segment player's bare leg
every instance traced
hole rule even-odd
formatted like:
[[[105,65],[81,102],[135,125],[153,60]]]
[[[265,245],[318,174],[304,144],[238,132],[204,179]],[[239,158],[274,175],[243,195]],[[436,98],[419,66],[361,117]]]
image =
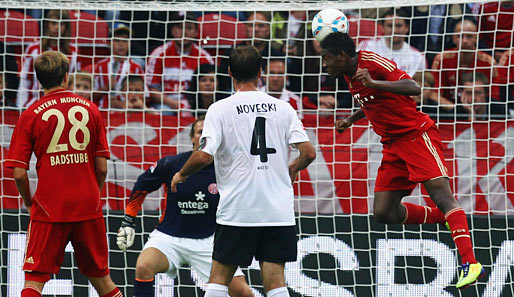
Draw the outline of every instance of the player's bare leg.
[[[24,285],[24,289],[22,290],[21,295],[23,297],[38,297],[42,296],[43,286],[44,288],[45,283],[36,281],[26,280]]]
[[[461,256],[462,263],[457,288],[464,288],[475,282],[477,279],[485,274],[481,264],[477,262],[474,254],[466,216],[460,205],[453,195],[450,187],[448,178],[438,178],[424,182],[425,187],[431,198],[434,202],[445,214],[445,218],[449,225],[453,239]]]
[[[134,297],[143,296],[155,296],[154,283],[154,278],[156,274],[168,271],[169,267],[168,259],[162,252],[155,248],[150,247],[143,250],[138,257],[136,264],[136,274],[134,282]]]
[[[430,197],[442,212],[446,214],[450,211],[456,208],[460,208],[460,205],[453,195],[450,188],[449,179],[445,177],[442,177],[427,181],[423,183]]]
[[[250,288],[249,287],[244,276],[235,276],[230,283],[229,288],[229,295],[233,297],[253,297],[254,295]]]
[[[206,297],[226,297],[228,293],[228,288],[233,278],[233,276],[237,268],[237,266],[229,264],[225,264],[217,261],[213,259],[209,282],[205,296]]]
[[[431,224],[438,223],[442,224],[445,223],[444,213],[440,209],[435,207],[421,206],[412,203],[400,202],[404,197],[410,194],[410,190],[400,190],[398,191],[393,191],[375,192],[374,208],[374,217],[380,222],[388,224]]]
[[[263,281],[263,286],[266,293],[267,297],[286,297],[290,296],[285,284],[284,271],[285,263],[274,263],[262,261],[260,263],[261,272],[261,276]]]
[[[375,192],[374,198],[373,209],[375,219],[380,222],[386,224],[398,224],[402,223],[405,219],[406,215],[406,211],[405,207],[401,204],[401,200],[411,192],[408,190],[400,190],[396,191],[389,191]]]
[[[123,296],[121,292],[116,286],[113,282],[110,276],[111,275],[106,275],[106,276],[98,278],[92,277],[88,277],[89,280],[97,292],[100,297],[121,297]]]
[[[136,279],[147,280],[154,278],[155,274],[165,272],[169,269],[169,265],[167,257],[160,251],[158,249],[150,247],[143,250],[139,256],[136,263]]]

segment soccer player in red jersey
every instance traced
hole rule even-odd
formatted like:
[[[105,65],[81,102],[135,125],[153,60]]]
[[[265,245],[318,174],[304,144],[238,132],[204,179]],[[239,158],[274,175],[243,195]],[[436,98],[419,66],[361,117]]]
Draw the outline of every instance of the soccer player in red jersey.
[[[374,201],[374,216],[380,222],[392,224],[396,223],[411,224],[438,223],[443,224],[447,221],[462,261],[457,288],[463,288],[473,283],[486,272],[475,258],[465,213],[451,192],[447,169],[444,162],[439,131],[429,116],[416,110],[416,103],[410,96],[419,95],[421,90],[415,81],[411,79],[407,73],[397,68],[395,63],[372,52],[366,51],[356,52],[354,42],[349,35],[338,32],[329,34],[321,43],[323,62],[327,68],[327,72],[334,77],[344,77],[348,84],[351,94],[361,106],[359,110],[343,120],[336,121],[335,126],[338,132],[342,132],[356,121],[367,116],[376,133],[382,137],[383,149],[383,159],[376,178]],[[423,183],[437,208],[433,208],[401,202],[402,198],[410,194],[417,183]]]
[[[66,245],[70,240],[73,245],[78,268],[90,281],[101,297],[121,297],[122,295],[109,276],[106,231],[101,206],[100,191],[103,186],[107,172],[107,159],[110,155],[106,137],[106,131],[100,114],[95,104],[66,90],[68,82],[69,59],[61,53],[54,51],[46,51],[35,60],[34,66],[37,78],[44,89],[44,96],[23,112],[18,120],[12,136],[8,157],[5,161],[7,167],[12,168],[16,185],[30,214],[30,222],[27,233],[27,242],[23,269],[25,273],[25,285],[21,293],[21,297],[40,297],[46,282],[50,279],[50,275],[58,272],[62,263]],[[27,171],[32,153],[37,157],[36,169],[39,180],[35,193],[32,197]]]

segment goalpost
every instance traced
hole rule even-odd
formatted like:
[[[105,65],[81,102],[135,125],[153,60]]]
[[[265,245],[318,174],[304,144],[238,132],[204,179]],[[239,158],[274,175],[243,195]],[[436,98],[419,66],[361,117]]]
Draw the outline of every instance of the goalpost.
[[[4,45],[1,71],[4,90],[1,113],[2,125],[0,130],[2,161],[6,158],[14,126],[22,109],[15,107],[17,89],[12,82],[20,78],[25,49],[43,33],[43,10],[56,9],[70,10],[71,43],[78,48],[77,69],[91,72],[98,61],[110,55],[110,30],[123,24],[132,30],[129,57],[144,68],[152,49],[172,39],[168,24],[172,12],[194,12],[197,19],[200,45],[219,63],[225,56],[226,50],[239,42],[268,42],[284,52],[288,82],[286,86],[304,106],[299,112],[310,139],[317,149],[317,159],[301,174],[294,186],[298,237],[298,261],[286,264],[286,280],[291,296],[374,296],[378,297],[395,296],[478,296],[497,297],[514,296],[514,139],[514,123],[510,119],[510,102],[514,97],[514,56],[500,54],[513,48],[514,41],[507,47],[497,43],[508,29],[486,27],[484,23],[500,19],[497,13],[482,9],[483,5],[492,5],[490,1],[443,0],[421,1],[310,1],[235,1],[117,1],[0,1],[0,40]],[[323,70],[319,54],[315,52],[310,25],[313,13],[326,8],[342,9],[350,20],[350,33],[359,44],[383,36],[386,19],[381,15],[393,6],[408,14],[405,41],[427,59],[426,68],[417,76],[425,91],[419,107],[430,113],[440,129],[453,191],[467,214],[476,256],[486,269],[488,275],[476,285],[460,293],[456,289],[458,255],[450,234],[443,225],[385,225],[373,220],[373,190],[382,150],[379,137],[365,119],[340,135],[334,131],[333,123],[359,107],[340,80],[332,83]],[[189,128],[194,116],[203,112],[185,105],[174,116],[155,109],[143,111],[108,108],[102,109],[111,151],[106,185],[102,195],[109,247],[111,276],[126,296],[131,296],[137,256],[164,210],[164,188],[148,195],[137,219],[135,244],[125,252],[118,250],[115,239],[130,192],[138,176],[161,157],[190,150]],[[22,270],[26,233],[29,217],[16,190],[11,170],[2,166],[0,179],[1,253],[0,296],[20,296],[24,278]],[[475,67],[457,66],[445,70],[459,73],[453,79],[457,84],[440,87],[455,96],[449,99],[458,102],[453,113],[429,100],[428,96],[439,91],[433,80],[440,72],[430,70],[439,53],[454,47],[455,38],[469,38],[469,32],[453,32],[454,26],[465,19],[478,23],[477,45],[484,60],[490,55],[491,68],[479,64]],[[87,279],[78,272],[70,244],[61,270],[45,287],[44,294],[50,296],[98,296]],[[156,296],[203,296],[204,283],[189,268],[183,267],[175,280],[161,274],[156,277]],[[488,106],[483,116],[468,115],[470,107],[459,99],[468,88],[475,99],[482,89],[488,99],[484,102],[475,101],[475,106]],[[256,296],[265,296],[256,261],[243,271]],[[466,72],[487,72],[487,87],[475,80],[468,86],[458,82]],[[405,201],[422,205],[435,206],[419,185]],[[262,23],[270,32],[270,39],[247,35]],[[268,22],[249,22],[246,17],[253,12],[263,12],[270,18]],[[36,189],[35,158],[30,163],[31,188]],[[323,104],[320,96],[334,97],[335,108]],[[289,18],[294,11],[306,17],[297,22]],[[216,70],[217,79],[227,78],[219,65]],[[322,105],[317,109],[307,109],[305,102]],[[506,9],[502,13],[513,18],[514,9]],[[313,90],[306,77],[317,78]],[[301,30],[294,36],[288,31],[288,27]],[[492,36],[493,47],[488,47],[486,40]],[[7,66],[14,61],[19,65],[14,69]],[[219,92],[230,95],[230,88]],[[448,56],[460,56],[457,50]],[[261,85],[266,91],[266,79]]]

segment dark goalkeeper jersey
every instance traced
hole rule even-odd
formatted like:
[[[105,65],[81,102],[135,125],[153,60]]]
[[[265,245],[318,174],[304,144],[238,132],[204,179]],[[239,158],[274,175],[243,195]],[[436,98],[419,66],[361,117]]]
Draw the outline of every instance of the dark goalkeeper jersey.
[[[169,156],[161,159],[140,175],[131,193],[128,205],[125,212],[132,216],[136,216],[147,194],[160,188],[162,184],[165,184],[166,189],[166,201],[165,208],[157,228],[158,230],[171,236],[189,238],[205,238],[211,236],[214,232],[215,228],[216,212],[219,200],[219,196],[216,184],[214,166],[211,164],[200,171],[192,175],[183,183],[178,184],[176,193],[171,192],[170,184],[174,174],[180,170],[192,153],[191,151],[174,156]]]

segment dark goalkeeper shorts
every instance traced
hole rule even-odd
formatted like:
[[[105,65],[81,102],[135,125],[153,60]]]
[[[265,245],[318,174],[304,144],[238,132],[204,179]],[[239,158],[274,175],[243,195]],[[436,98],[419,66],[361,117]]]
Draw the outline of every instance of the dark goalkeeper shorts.
[[[230,264],[240,266],[249,266],[252,262],[254,256],[259,261],[278,263],[292,262],[297,260],[297,240],[295,226],[257,227],[242,227],[222,225],[217,224],[215,232],[213,259],[224,264]]]

